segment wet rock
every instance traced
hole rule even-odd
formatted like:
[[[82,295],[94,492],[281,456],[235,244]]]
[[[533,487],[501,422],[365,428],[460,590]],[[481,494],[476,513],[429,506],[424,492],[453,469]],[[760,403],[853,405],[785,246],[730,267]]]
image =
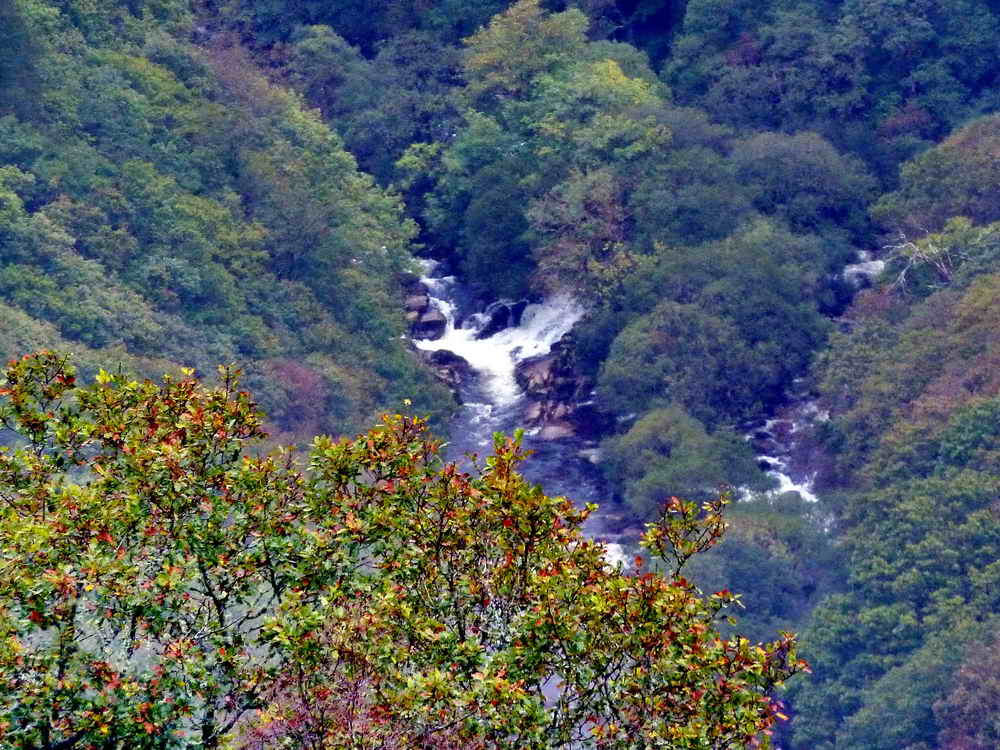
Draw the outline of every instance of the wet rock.
[[[405,308],[407,312],[414,312],[423,313],[429,306],[429,296],[426,294],[413,294],[408,296],[405,301]]]
[[[486,321],[482,328],[476,335],[476,339],[486,339],[507,328],[511,325],[511,310],[506,304],[498,303],[489,307],[486,312]]]
[[[426,360],[433,369],[436,377],[455,391],[463,383],[477,376],[467,360],[451,351],[442,349],[433,351],[426,354]]]
[[[530,358],[518,364],[515,374],[515,378],[528,397],[549,400],[570,400],[579,389],[581,379],[574,372],[569,351],[557,341],[548,354]]]
[[[570,346],[564,340],[556,343],[548,354],[522,361],[516,368],[515,377],[529,400],[524,415],[525,424],[541,428],[539,435],[542,439],[558,439],[573,436],[588,440],[598,440],[615,427],[613,417],[600,411],[592,399],[594,384],[592,379],[575,374]]]
[[[416,338],[434,338],[421,331],[420,324],[422,319],[429,310],[430,306],[429,291],[427,286],[413,273],[403,272],[397,275],[397,280],[403,290],[405,315],[407,322],[411,324],[411,333]],[[428,330],[432,332],[436,329],[437,323],[429,322]],[[441,328],[441,333],[437,337],[444,334]]]
[[[548,423],[539,431],[539,438],[545,440],[554,440],[575,437],[576,431],[573,425],[567,421],[561,420]]]
[[[533,401],[527,406],[523,415],[523,419],[527,424],[534,425],[540,424],[543,420],[544,414],[544,408],[542,403],[538,401]]]
[[[528,359],[518,364],[515,373],[515,377],[519,385],[528,397],[542,398],[548,395],[556,378],[559,356],[557,352]]]
[[[772,439],[755,439],[751,440],[751,445],[755,454],[760,455],[775,455],[784,452],[784,447]]]
[[[795,430],[795,425],[792,421],[783,419],[772,422],[771,430],[776,440],[780,442],[788,442]]]
[[[422,339],[435,340],[441,338],[445,333],[447,326],[447,320],[443,313],[435,308],[431,308],[419,316],[421,317],[412,325],[412,334],[415,339]]]
[[[517,302],[510,306],[510,315],[511,319],[510,326],[516,327],[521,325],[523,314],[528,304],[528,300],[524,299]]]
[[[410,298],[425,297],[429,294],[429,287],[416,275],[408,272],[404,272],[397,275],[397,280],[402,291],[409,310]]]
[[[427,358],[430,364],[440,367],[445,367],[462,369],[471,373],[472,369],[470,363],[463,357],[449,350],[443,349],[431,351],[427,353]]]
[[[401,272],[396,275],[397,282],[404,290],[408,290],[419,285],[420,286],[424,286],[419,276],[416,274],[408,272]]]
[[[565,402],[555,402],[550,410],[549,417],[552,420],[563,420],[571,414],[574,408],[569,404]]]

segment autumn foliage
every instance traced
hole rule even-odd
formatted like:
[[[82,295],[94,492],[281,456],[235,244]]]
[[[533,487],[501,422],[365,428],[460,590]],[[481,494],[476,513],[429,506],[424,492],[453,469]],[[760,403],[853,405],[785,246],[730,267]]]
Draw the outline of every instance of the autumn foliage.
[[[263,456],[253,453],[262,417],[227,369],[212,387],[187,376],[154,384],[102,372],[93,384],[81,386],[63,357],[42,352],[12,363],[0,383],[0,414],[14,445],[0,454],[0,747],[28,750],[87,748],[198,748],[607,747],[734,748],[761,741],[781,714],[772,690],[806,665],[796,659],[792,635],[765,646],[719,636],[715,620],[738,598],[727,590],[705,596],[679,574],[681,564],[720,537],[724,499],[700,507],[672,499],[645,538],[646,548],[676,571],[668,576],[639,565],[629,574],[608,562],[605,547],[582,536],[580,527],[589,512],[524,481],[516,469],[525,456],[517,439],[497,437],[494,454],[468,472],[443,461],[422,420],[395,415],[356,440],[316,439],[306,469],[290,454]]]

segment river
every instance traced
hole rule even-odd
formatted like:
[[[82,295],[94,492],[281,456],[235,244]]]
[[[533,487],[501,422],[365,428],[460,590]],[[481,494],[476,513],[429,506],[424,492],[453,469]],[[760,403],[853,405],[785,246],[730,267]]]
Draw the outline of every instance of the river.
[[[413,343],[424,352],[449,351],[465,359],[476,375],[459,383],[458,394],[463,406],[451,425],[447,459],[461,461],[468,454],[486,455],[491,449],[493,432],[509,434],[524,424],[528,402],[514,375],[518,363],[547,353],[585,314],[585,309],[567,293],[527,305],[514,324],[488,336],[479,337],[490,319],[464,284],[433,261],[425,260],[422,282],[427,288],[431,305],[443,314],[447,323],[440,339],[418,339]],[[622,559],[642,531],[642,523],[620,501],[616,501],[595,464],[600,454],[596,443],[577,437],[545,439],[538,429],[526,431],[524,444],[533,454],[523,466],[524,476],[542,486],[547,494],[567,496],[579,505],[595,502],[600,509],[587,520],[586,533],[609,546],[609,556]],[[799,380],[782,405],[744,428],[746,439],[753,444],[760,468],[774,480],[774,494],[795,491],[808,501],[817,501],[813,486],[814,471],[795,461],[796,437],[812,424],[827,418],[810,394],[797,392]],[[860,287],[882,273],[886,264],[861,251],[856,262],[843,269],[843,278]]]
[[[435,263],[426,261],[423,282],[429,293],[431,302],[447,319],[444,335],[435,340],[419,339],[414,344],[423,351],[449,351],[464,358],[476,374],[458,385],[458,394],[463,406],[450,425],[450,439],[446,452],[447,459],[460,461],[470,453],[484,455],[492,450],[492,435],[496,432],[510,434],[525,423],[525,410],[529,403],[515,377],[517,363],[545,354],[579,321],[586,311],[568,295],[559,295],[525,307],[516,324],[485,338],[476,338],[490,317],[476,310],[475,301],[453,275],[437,275]],[[589,536],[608,544],[611,559],[625,559],[625,546],[637,542],[643,524],[621,503],[614,500],[596,464],[597,444],[574,437],[545,440],[537,429],[525,431],[524,445],[532,454],[522,467],[525,478],[542,486],[547,494],[566,496],[579,505],[595,502],[600,509],[589,517],[584,530]]]

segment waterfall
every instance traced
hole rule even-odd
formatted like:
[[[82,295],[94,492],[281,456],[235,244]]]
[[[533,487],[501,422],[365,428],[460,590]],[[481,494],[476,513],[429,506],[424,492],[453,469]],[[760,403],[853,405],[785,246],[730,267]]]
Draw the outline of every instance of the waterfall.
[[[449,352],[466,360],[475,377],[464,379],[458,387],[463,406],[451,426],[451,439],[444,453],[449,460],[462,461],[465,455],[489,452],[494,432],[509,434],[524,424],[529,403],[515,377],[517,364],[545,354],[584,316],[585,309],[568,294],[558,294],[534,304],[523,304],[523,312],[506,327],[492,333],[487,330],[495,305],[482,312],[472,312],[466,289],[453,275],[438,275],[439,264],[425,260],[422,282],[428,291],[429,303],[446,318],[443,335],[435,339],[416,339],[413,345],[425,352]],[[600,509],[589,518],[584,532],[607,545],[610,560],[625,561],[625,549],[636,542],[642,532],[642,522],[619,501],[615,501],[595,463],[599,453],[596,443],[575,436],[545,441],[536,429],[525,434],[524,446],[533,454],[522,468],[527,480],[540,484],[549,495],[564,495],[579,504],[596,503]],[[778,487],[773,493],[796,491],[806,500],[814,502],[813,477],[793,468],[791,458],[795,435],[803,426],[822,419],[814,401],[792,394],[777,415],[748,427],[747,440],[752,442],[762,470],[775,479]],[[865,265],[865,271],[876,271],[875,265]],[[863,264],[880,263],[861,257]]]
[[[883,273],[886,267],[885,260],[875,259],[870,251],[860,250],[857,254],[856,262],[845,266],[842,273],[842,278],[857,288],[871,283]]]
[[[489,312],[468,314],[461,300],[464,291],[454,276],[437,276],[437,263],[425,260],[422,282],[428,290],[431,304],[445,316],[446,326],[442,336],[435,339],[416,339],[413,345],[425,352],[448,351],[465,359],[476,375],[458,386],[463,406],[451,426],[451,439],[445,452],[448,460],[461,460],[468,453],[482,453],[490,449],[493,432],[511,433],[523,425],[528,401],[514,377],[518,363],[546,354],[584,315],[585,309],[568,294],[557,294],[538,303],[527,304],[514,324],[488,336],[481,337],[490,317]],[[547,494],[566,496],[578,504],[597,503],[600,511],[591,515],[584,529],[587,534],[607,545],[609,561],[625,562],[623,544],[635,542],[641,532],[641,525],[624,506],[613,501],[601,475],[592,461],[596,445],[575,437],[566,437],[556,440],[542,440],[536,430],[526,433],[524,445],[533,454],[522,467],[526,479],[541,485]]]
[[[583,308],[569,294],[559,294],[540,303],[527,305],[521,315],[520,324],[506,328],[486,338],[477,338],[487,318],[482,313],[470,316],[458,326],[456,304],[448,297],[456,282],[453,276],[437,278],[428,275],[420,280],[429,288],[431,303],[445,316],[447,323],[444,335],[436,340],[422,339],[414,342],[418,348],[425,351],[447,350],[464,358],[479,375],[487,405],[502,408],[510,407],[522,400],[523,394],[515,379],[515,370],[517,363],[549,352],[553,344],[569,332],[584,314]],[[428,273],[433,273],[433,266],[428,266]]]
[[[810,426],[830,419],[828,412],[821,411],[815,399],[801,394],[795,396],[794,389],[788,400],[778,411],[775,417],[756,423],[744,437],[752,443],[760,468],[777,482],[777,488],[769,492],[774,496],[789,492],[796,492],[807,502],[819,501],[814,489],[816,473],[793,465],[792,455],[796,446],[797,435]],[[801,378],[795,384],[801,386]]]

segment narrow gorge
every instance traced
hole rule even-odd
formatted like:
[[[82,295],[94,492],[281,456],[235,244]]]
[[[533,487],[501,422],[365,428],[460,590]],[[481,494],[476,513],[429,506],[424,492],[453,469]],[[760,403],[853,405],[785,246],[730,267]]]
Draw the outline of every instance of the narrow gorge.
[[[613,555],[620,556],[624,548],[637,542],[644,522],[613,494],[597,465],[600,457],[599,441],[614,431],[614,420],[598,409],[593,381],[574,372],[568,338],[587,310],[566,292],[536,302],[499,300],[485,305],[462,280],[437,261],[423,260],[423,276],[402,279],[414,344],[443,382],[452,388],[462,407],[451,423],[447,459],[460,460],[471,454],[489,453],[494,432],[509,434],[524,427],[524,444],[533,454],[524,467],[524,474],[552,494],[566,495],[578,503],[597,503],[600,509],[589,520],[588,533],[612,546]],[[813,423],[827,418],[808,392],[788,392],[785,402],[772,408],[769,413],[741,427],[753,447],[761,470],[774,479],[773,493],[796,492],[809,501],[816,501],[813,485],[815,473],[796,441]],[[866,253],[843,270],[844,278],[860,286],[881,272],[885,264]]]

